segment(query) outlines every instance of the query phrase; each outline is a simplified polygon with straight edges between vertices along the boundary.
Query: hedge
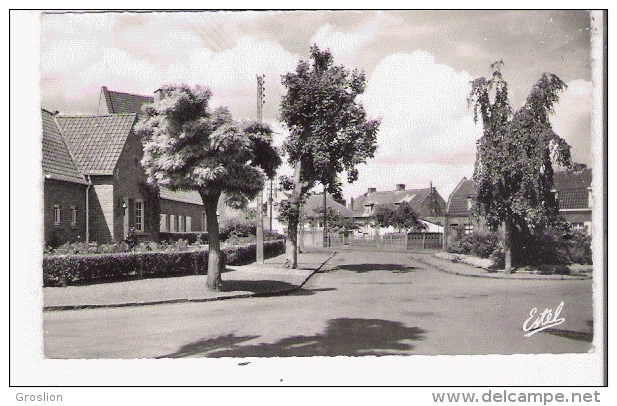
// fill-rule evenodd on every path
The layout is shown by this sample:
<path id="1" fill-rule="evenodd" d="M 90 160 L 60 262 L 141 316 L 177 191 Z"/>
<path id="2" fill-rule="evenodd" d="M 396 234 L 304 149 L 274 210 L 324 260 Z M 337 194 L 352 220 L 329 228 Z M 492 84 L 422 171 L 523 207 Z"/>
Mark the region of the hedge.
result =
<path id="1" fill-rule="evenodd" d="M 162 242 L 172 243 L 181 240 L 185 240 L 189 244 L 194 244 L 198 241 L 202 244 L 208 244 L 208 236 L 207 232 L 159 232 L 159 240 Z"/>
<path id="2" fill-rule="evenodd" d="M 139 252 L 81 255 L 43 256 L 43 286 L 55 286 L 78 285 L 156 277 L 169 277 L 196 274 L 207 274 L 208 254 L 208 249 L 178 252 L 174 251 Z M 230 265 L 240 265 L 254 262 L 256 251 L 256 244 L 248 244 L 240 246 L 223 248 L 222 253 L 226 259 L 226 263 Z M 264 242 L 264 258 L 270 258 L 285 253 L 285 244 L 284 240 Z"/>

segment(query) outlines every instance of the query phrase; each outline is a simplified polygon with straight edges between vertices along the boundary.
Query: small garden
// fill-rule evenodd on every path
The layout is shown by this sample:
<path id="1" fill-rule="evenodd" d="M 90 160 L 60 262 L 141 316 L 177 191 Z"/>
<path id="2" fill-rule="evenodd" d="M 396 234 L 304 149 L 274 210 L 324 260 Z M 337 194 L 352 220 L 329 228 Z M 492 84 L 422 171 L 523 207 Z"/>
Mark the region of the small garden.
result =
<path id="1" fill-rule="evenodd" d="M 540 234 L 523 236 L 517 235 L 513 236 L 512 260 L 515 267 L 515 272 L 523 273 L 558 274 L 565 274 L 590 272 L 592 267 L 591 237 L 580 231 L 561 231 L 553 229 Z M 437 256 L 457 262 L 462 262 L 491 271 L 496 271 L 505 268 L 505 257 L 502 237 L 497 233 L 470 233 L 446 247 L 446 253 L 437 254 Z"/>
<path id="2" fill-rule="evenodd" d="M 79 242 L 62 245 L 56 248 L 46 247 L 43 258 L 43 286 L 58 286 L 75 285 L 156 277 L 165 277 L 195 274 L 207 274 L 208 256 L 207 233 L 161 233 L 159 242 L 150 242 L 138 243 L 132 230 L 125 240 L 119 243 L 105 244 Z M 221 249 L 227 265 L 241 265 L 254 262 L 256 254 L 255 226 L 246 222 L 230 221 L 221 228 Z M 264 257 L 269 258 L 282 254 L 285 250 L 284 236 L 274 233 L 264 232 Z"/>

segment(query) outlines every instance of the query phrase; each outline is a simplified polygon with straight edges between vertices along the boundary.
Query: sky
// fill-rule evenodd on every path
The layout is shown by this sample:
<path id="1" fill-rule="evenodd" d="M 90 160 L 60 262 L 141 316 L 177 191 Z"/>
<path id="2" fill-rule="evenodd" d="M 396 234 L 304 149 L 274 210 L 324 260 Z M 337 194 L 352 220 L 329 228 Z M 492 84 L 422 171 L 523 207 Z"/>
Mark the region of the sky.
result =
<path id="1" fill-rule="evenodd" d="M 67 114 L 96 114 L 101 86 L 117 91 L 149 95 L 164 84 L 179 83 L 208 85 L 213 93 L 212 106 L 227 105 L 236 119 L 256 117 L 256 75 L 265 74 L 264 121 L 272 125 L 276 133 L 275 141 L 279 146 L 288 134 L 279 119 L 280 97 L 286 93 L 280 76 L 294 70 L 301 59 L 307 59 L 311 44 L 331 50 L 336 64 L 363 71 L 367 79 L 366 91 L 360 98 L 370 118 L 380 118 L 382 122 L 377 138 L 378 148 L 374 158 L 359 167 L 359 180 L 348 185 L 342 176 L 344 196 L 348 201 L 374 186 L 378 190 L 394 190 L 396 184 L 403 183 L 408 188 L 423 188 L 432 183 L 445 200 L 461 179 L 472 177 L 476 143 L 482 128 L 473 122 L 473 112 L 467 105 L 471 80 L 490 75 L 490 63 L 504 60 L 503 74 L 508 83 L 512 106 L 519 108 L 543 72 L 554 73 L 568 84 L 551 120 L 556 132 L 570 144 L 574 161 L 591 165 L 591 118 L 590 17 L 587 11 L 494 10 L 490 11 L 443 10 L 417 10 L 413 11 L 356 11 L 146 12 L 63 14 L 40 14 L 40 91 L 42 108 Z M 290 174 L 290 167 L 280 170 Z"/>

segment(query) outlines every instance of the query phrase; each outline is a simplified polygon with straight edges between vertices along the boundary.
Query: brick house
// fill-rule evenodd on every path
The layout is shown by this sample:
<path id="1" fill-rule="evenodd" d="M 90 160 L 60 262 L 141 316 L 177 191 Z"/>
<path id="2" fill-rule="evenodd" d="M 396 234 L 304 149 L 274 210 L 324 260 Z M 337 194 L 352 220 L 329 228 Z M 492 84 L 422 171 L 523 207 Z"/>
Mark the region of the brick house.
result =
<path id="1" fill-rule="evenodd" d="M 84 175 L 80 172 L 75 163 L 54 119 L 54 114 L 42 109 L 42 147 L 43 199 L 44 211 L 43 215 L 44 227 L 44 241 L 48 244 L 55 245 L 65 241 L 72 241 L 86 237 L 87 233 L 85 217 L 87 201 L 87 192 L 90 186 Z"/>
<path id="2" fill-rule="evenodd" d="M 592 209 L 593 205 L 592 194 L 592 170 L 581 164 L 577 164 L 574 171 L 556 171 L 553 176 L 554 184 L 554 190 L 556 194 L 559 205 L 559 211 L 561 216 L 572 225 L 572 228 L 576 230 L 584 230 L 588 235 L 592 235 Z"/>
<path id="3" fill-rule="evenodd" d="M 161 187 L 160 194 L 159 232 L 179 232 L 206 231 L 206 222 L 202 199 L 196 191 L 172 191 Z M 158 95 L 157 90 L 153 96 L 149 96 L 109 90 L 106 86 L 102 86 L 99 98 L 98 114 L 135 113 L 138 117 L 142 112 L 142 107 L 155 101 Z M 233 209 L 223 203 L 224 197 L 218 203 L 219 222 L 223 223 L 230 219 L 243 217 L 244 213 Z"/>
<path id="4" fill-rule="evenodd" d="M 583 230 L 591 236 L 592 230 L 592 170 L 578 163 L 573 171 L 556 171 L 553 177 L 554 189 L 559 205 L 559 212 L 562 217 L 571 224 L 574 230 Z M 449 197 L 445 216 L 444 247 L 461 237 L 461 233 L 468 234 L 474 232 L 482 232 L 487 231 L 483 219 L 473 216 L 473 207 L 475 200 L 475 194 L 473 180 L 464 177 Z"/>
<path id="5" fill-rule="evenodd" d="M 462 179 L 450 195 L 446 207 L 444 227 L 444 247 L 461 238 L 463 235 L 485 230 L 485 225 L 483 221 L 473 216 L 473 207 L 475 200 L 475 193 L 473 180 L 463 177 Z"/>
<path id="6" fill-rule="evenodd" d="M 57 245 L 67 242 L 81 241 L 105 243 L 124 240 L 131 229 L 135 230 L 138 240 L 158 240 L 159 231 L 205 231 L 205 213 L 199 193 L 163 189 L 158 193 L 146 184 L 145 173 L 140 163 L 143 153 L 142 144 L 132 129 L 138 117 L 135 113 L 119 113 L 91 116 L 54 114 L 42 109 L 43 135 L 42 139 L 44 187 L 44 239 L 46 245 Z M 225 206 L 222 199 L 219 203 L 220 222 L 243 214 Z"/>
<path id="7" fill-rule="evenodd" d="M 445 211 L 446 203 L 444 200 L 432 185 L 428 188 L 414 189 L 405 189 L 405 184 L 397 184 L 395 190 L 391 191 L 378 191 L 374 188 L 369 188 L 366 193 L 354 199 L 352 198 L 349 206 L 353 216 L 362 228 L 359 232 L 365 234 L 372 235 L 378 232 L 381 234 L 394 231 L 393 227 L 376 229 L 373 218 L 374 212 L 377 205 L 386 205 L 394 207 L 403 202 L 408 202 L 418 215 L 419 219 L 427 225 L 433 232 L 433 228 L 441 230 L 441 225 L 442 217 Z"/>

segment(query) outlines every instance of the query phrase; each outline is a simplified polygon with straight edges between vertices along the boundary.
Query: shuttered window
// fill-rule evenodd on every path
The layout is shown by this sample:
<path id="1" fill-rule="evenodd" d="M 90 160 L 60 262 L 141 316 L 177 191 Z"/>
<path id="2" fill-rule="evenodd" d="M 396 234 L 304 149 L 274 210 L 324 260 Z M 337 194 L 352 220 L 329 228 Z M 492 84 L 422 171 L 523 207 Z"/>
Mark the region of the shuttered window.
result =
<path id="1" fill-rule="evenodd" d="M 171 215 L 169 216 L 170 222 L 170 232 L 176 232 L 177 229 L 176 228 L 175 215 Z"/>
<path id="2" fill-rule="evenodd" d="M 167 219 L 167 215 L 165 214 L 160 214 L 160 229 L 159 227 L 160 232 L 167 232 L 168 230 Z"/>
<path id="3" fill-rule="evenodd" d="M 186 218 L 186 230 L 187 232 L 191 232 L 192 231 L 191 226 L 191 218 L 192 217 L 188 216 Z"/>

